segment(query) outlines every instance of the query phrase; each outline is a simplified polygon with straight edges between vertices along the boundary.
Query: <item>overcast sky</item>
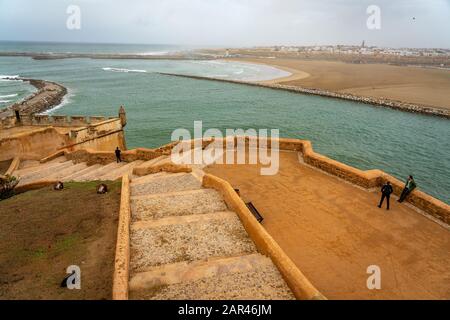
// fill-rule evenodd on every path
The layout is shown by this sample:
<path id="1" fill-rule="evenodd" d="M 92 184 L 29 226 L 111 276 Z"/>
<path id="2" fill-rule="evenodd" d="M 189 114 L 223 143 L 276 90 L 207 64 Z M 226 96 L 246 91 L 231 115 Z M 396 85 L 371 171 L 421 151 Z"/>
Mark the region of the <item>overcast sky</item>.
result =
<path id="1" fill-rule="evenodd" d="M 81 42 L 137 43 L 197 45 L 204 46 L 244 46 L 269 45 L 360 44 L 364 39 L 368 45 L 400 47 L 435 47 L 450 48 L 450 0 L 250 0 L 0 0 L 0 40 L 17 40 Z M 68 5 L 78 5 L 81 10 L 81 30 L 70 30 L 65 26 L 68 16 L 66 12 Z M 367 7 L 373 4 L 381 8 L 381 30 L 369 30 L 365 24 L 369 16 L 366 12 Z"/>

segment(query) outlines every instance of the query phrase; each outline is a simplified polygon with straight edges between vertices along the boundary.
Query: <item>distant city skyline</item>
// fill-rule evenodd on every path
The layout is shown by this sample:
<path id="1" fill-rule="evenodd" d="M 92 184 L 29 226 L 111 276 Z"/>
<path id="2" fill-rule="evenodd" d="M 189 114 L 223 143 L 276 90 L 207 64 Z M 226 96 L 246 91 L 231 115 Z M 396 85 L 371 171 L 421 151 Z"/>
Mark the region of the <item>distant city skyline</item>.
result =
<path id="1" fill-rule="evenodd" d="M 355 0 L 326 0 L 322 1 L 304 0 L 213 0 L 135 0 L 131 2 L 122 0 L 43 0 L 39 1 L 27 0 L 0 0 L 0 40 L 19 41 L 86 43 L 162 44 L 189 45 L 204 47 L 244 47 L 281 45 L 290 46 L 337 45 L 360 45 L 364 39 L 367 46 L 402 48 L 450 48 L 450 0 L 400 0 L 396 1 L 382 0 L 359 1 Z M 79 7 L 81 20 L 80 29 L 71 30 L 66 26 L 70 14 L 66 11 L 71 4 Z M 380 8 L 380 29 L 371 30 L 365 25 L 370 15 L 366 9 L 373 4 Z"/>

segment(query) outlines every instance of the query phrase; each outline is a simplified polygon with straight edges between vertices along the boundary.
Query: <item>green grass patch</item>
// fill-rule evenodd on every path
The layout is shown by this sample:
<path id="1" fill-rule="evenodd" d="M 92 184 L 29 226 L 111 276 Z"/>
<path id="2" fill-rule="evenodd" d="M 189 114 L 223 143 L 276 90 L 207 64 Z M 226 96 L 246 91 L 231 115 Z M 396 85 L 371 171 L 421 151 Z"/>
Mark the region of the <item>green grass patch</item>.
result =
<path id="1" fill-rule="evenodd" d="M 115 181 L 97 181 L 75 182 L 68 182 L 64 183 L 64 187 L 65 189 L 84 190 L 89 190 L 96 191 L 97 186 L 102 183 L 106 184 L 108 187 L 109 191 L 111 191 L 117 189 L 121 187 L 121 180 L 117 180 Z"/>

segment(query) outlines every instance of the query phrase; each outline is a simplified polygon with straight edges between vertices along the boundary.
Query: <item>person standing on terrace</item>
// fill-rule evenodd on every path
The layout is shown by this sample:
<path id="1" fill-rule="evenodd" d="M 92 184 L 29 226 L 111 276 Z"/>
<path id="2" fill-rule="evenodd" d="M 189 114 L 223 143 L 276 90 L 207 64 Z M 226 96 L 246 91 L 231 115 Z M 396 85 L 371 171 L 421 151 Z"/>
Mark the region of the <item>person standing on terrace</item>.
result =
<path id="1" fill-rule="evenodd" d="M 388 181 L 382 186 L 381 190 L 382 194 L 380 202 L 378 206 L 380 209 L 381 207 L 383 202 L 386 197 L 387 206 L 387 210 L 389 210 L 390 198 L 391 193 L 392 195 L 393 189 L 389 181 Z"/>
<path id="2" fill-rule="evenodd" d="M 118 148 L 120 147 L 116 147 L 115 154 L 117 163 L 118 163 L 122 162 L 121 157 L 121 150 Z"/>

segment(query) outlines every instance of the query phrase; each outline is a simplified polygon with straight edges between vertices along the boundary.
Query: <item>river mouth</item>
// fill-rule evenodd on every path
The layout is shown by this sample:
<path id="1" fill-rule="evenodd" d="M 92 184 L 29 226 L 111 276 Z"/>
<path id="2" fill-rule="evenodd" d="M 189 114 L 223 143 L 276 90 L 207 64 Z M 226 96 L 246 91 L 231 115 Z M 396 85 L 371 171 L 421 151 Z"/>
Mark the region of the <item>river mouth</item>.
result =
<path id="1" fill-rule="evenodd" d="M 447 182 L 450 178 L 450 130 L 449 120 L 399 111 L 354 102 L 241 85 L 165 76 L 154 73 L 159 71 L 177 73 L 201 73 L 205 66 L 191 62 L 173 61 L 150 61 L 71 59 L 38 61 L 27 58 L 11 58 L 0 58 L 0 68 L 4 74 L 18 74 L 23 77 L 54 81 L 68 88 L 70 94 L 69 101 L 49 114 L 80 115 L 97 115 L 116 116 L 119 105 L 125 105 L 128 121 L 126 131 L 127 147 L 157 147 L 170 141 L 172 131 L 178 128 L 192 130 L 194 121 L 202 120 L 205 128 L 279 129 L 281 137 L 311 140 L 316 151 L 334 159 L 364 170 L 377 168 L 389 173 L 402 180 L 409 174 L 414 175 L 419 186 L 422 190 L 450 204 L 450 188 Z M 122 72 L 126 70 L 144 70 L 147 72 Z M 115 68 L 121 71 L 113 71 L 103 68 Z M 233 67 L 231 72 L 238 71 Z M 12 94 L 6 92 L 0 95 Z"/>

